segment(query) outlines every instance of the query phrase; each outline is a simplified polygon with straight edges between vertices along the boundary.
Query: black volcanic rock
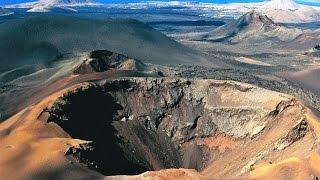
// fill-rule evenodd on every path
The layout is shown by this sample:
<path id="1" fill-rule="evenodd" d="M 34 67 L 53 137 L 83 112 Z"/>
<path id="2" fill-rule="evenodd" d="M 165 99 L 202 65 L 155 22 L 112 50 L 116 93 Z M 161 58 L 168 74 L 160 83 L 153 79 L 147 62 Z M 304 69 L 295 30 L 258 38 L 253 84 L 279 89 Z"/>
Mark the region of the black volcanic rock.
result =
<path id="1" fill-rule="evenodd" d="M 75 74 L 84 74 L 96 72 L 102 72 L 107 71 L 112 69 L 123 70 L 142 71 L 144 70 L 146 65 L 140 61 L 135 59 L 130 58 L 124 55 L 116 53 L 106 50 L 98 50 L 91 52 L 89 56 L 89 59 L 84 60 L 80 65 L 75 68 L 74 73 Z"/>
<path id="2" fill-rule="evenodd" d="M 113 52 L 106 50 L 96 50 L 90 53 L 90 58 L 100 58 L 109 57 L 114 54 Z"/>
<path id="3" fill-rule="evenodd" d="M 255 11 L 252 11 L 248 13 L 239 18 L 238 21 L 241 21 L 246 23 L 249 24 L 253 23 L 254 24 L 261 23 L 266 26 L 273 26 L 275 25 L 274 21 L 271 20 L 268 16 L 264 15 L 261 14 Z"/>

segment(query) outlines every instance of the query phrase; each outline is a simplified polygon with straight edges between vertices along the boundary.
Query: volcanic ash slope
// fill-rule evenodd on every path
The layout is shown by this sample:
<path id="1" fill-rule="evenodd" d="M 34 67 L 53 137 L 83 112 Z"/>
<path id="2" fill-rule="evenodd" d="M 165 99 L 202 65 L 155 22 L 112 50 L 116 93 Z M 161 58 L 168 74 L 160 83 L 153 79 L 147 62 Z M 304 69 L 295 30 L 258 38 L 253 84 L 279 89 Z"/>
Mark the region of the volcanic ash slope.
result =
<path id="1" fill-rule="evenodd" d="M 210 64 L 197 52 L 184 46 L 169 38 L 145 24 L 136 20 L 126 19 L 101 20 L 85 19 L 72 17 L 47 15 L 49 16 L 37 16 L 8 22 L 0 24 L 0 50 L 2 53 L 0 55 L 1 62 L 8 65 L 5 67 L 0 67 L 0 73 L 8 69 L 12 69 L 28 65 L 33 65 L 35 61 L 38 67 L 49 66 L 55 61 L 58 61 L 65 56 L 70 56 L 88 52 L 99 49 L 106 49 L 126 55 L 130 57 L 138 59 L 146 63 L 161 64 L 195 64 Z"/>

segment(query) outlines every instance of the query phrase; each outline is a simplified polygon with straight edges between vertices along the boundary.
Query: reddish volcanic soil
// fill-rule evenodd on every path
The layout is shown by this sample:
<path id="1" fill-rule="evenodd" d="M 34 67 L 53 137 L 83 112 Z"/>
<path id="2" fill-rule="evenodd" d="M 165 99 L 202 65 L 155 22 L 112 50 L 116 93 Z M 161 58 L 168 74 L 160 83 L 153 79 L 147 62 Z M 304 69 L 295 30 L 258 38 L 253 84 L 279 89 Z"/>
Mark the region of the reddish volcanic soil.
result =
<path id="1" fill-rule="evenodd" d="M 15 114 L 0 124 L 0 179 L 104 179 L 108 180 L 129 179 L 179 179 L 183 180 L 214 179 L 318 179 L 320 175 L 320 119 L 318 115 L 293 96 L 275 92 L 244 83 L 224 80 L 202 79 L 188 79 L 176 77 L 148 77 L 134 69 L 146 66 L 131 59 L 126 61 L 117 61 L 118 54 L 97 50 L 98 56 L 101 52 L 103 56 L 86 61 L 72 74 L 34 88 L 16 96 L 8 105 L 8 109 Z M 311 88 L 319 88 L 319 69 L 310 71 L 284 74 L 284 76 Z"/>
<path id="2" fill-rule="evenodd" d="M 192 80 L 177 78 L 135 78 L 109 79 L 93 83 L 78 83 L 83 81 L 104 79 L 107 73 L 73 76 L 57 81 L 41 91 L 40 95 L 31 99 L 23 110 L 0 124 L 0 176 L 5 179 L 68 179 L 72 178 L 105 179 L 231 179 L 235 178 L 264 179 L 306 179 L 320 177 L 320 162 L 319 149 L 320 127 L 319 119 L 310 110 L 297 100 L 290 96 L 266 90 L 246 84 L 229 81 L 203 80 Z M 142 164 L 132 166 L 131 170 L 147 168 L 148 172 L 127 176 L 123 173 L 109 176 L 107 167 L 117 168 L 118 163 L 123 163 L 124 168 L 128 168 L 126 163 L 115 160 L 110 162 L 106 158 L 103 162 L 97 161 L 105 158 L 104 152 L 114 153 L 116 146 L 110 142 L 118 140 L 119 136 L 127 140 L 114 143 L 123 145 L 124 156 Z M 101 133 L 108 133 L 102 136 L 98 134 L 91 136 L 106 124 L 106 120 L 112 120 L 111 127 L 116 129 L 116 134 L 108 134 L 111 132 L 103 129 Z M 106 117 L 101 125 L 94 125 L 95 118 Z M 106 146 L 91 144 L 88 140 L 103 142 Z M 90 162 L 102 163 L 103 167 L 94 168 Z M 107 114 L 101 114 L 103 106 L 112 109 L 106 110 Z M 90 147 L 97 148 L 91 152 L 97 153 L 90 156 Z M 109 111 L 118 106 L 122 107 L 116 111 Z M 109 135 L 116 139 L 105 140 Z M 120 158 L 122 154 L 114 154 Z"/>
<path id="3" fill-rule="evenodd" d="M 301 85 L 314 90 L 320 90 L 320 68 L 316 68 L 316 69 L 307 70 L 296 72 L 288 72 L 280 73 L 280 75 L 292 81 L 300 84 Z"/>

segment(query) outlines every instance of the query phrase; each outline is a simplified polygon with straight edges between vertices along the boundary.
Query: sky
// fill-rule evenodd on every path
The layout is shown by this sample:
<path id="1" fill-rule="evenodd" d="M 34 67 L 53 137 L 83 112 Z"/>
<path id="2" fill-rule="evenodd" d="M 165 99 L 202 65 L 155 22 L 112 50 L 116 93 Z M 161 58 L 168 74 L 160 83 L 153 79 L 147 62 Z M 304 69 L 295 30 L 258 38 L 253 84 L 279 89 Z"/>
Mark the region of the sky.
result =
<path id="1" fill-rule="evenodd" d="M 264 0 L 179 0 L 182 1 L 193 1 L 211 3 L 232 3 L 237 2 L 237 3 L 256 2 L 260 2 Z M 136 2 L 140 2 L 143 0 L 94 0 L 92 1 L 103 3 L 121 3 Z M 37 0 L 0 0 L 0 5 L 13 4 L 36 1 Z M 313 5 L 320 6 L 320 0 L 295 0 L 296 2 L 309 5 Z"/>

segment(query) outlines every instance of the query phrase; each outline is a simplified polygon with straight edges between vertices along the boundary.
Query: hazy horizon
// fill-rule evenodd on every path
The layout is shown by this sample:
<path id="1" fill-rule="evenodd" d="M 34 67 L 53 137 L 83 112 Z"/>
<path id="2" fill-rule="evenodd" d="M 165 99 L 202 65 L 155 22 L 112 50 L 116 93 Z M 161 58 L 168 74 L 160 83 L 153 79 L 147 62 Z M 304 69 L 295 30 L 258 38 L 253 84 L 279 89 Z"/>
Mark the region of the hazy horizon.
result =
<path id="1" fill-rule="evenodd" d="M 259 2 L 268 1 L 266 0 L 180 0 L 178 1 L 185 2 L 194 2 L 213 3 L 225 4 L 230 3 L 242 3 Z M 92 0 L 93 2 L 106 3 L 132 3 L 147 2 L 144 0 Z M 2 0 L 0 3 L 0 5 L 16 4 L 21 3 L 30 2 L 34 2 L 38 0 Z M 320 1 L 316 0 L 295 0 L 295 2 L 308 5 L 316 6 L 320 6 Z M 168 2 L 168 0 L 157 0 L 155 1 L 164 2 Z M 151 1 L 153 0 L 149 0 Z"/>

